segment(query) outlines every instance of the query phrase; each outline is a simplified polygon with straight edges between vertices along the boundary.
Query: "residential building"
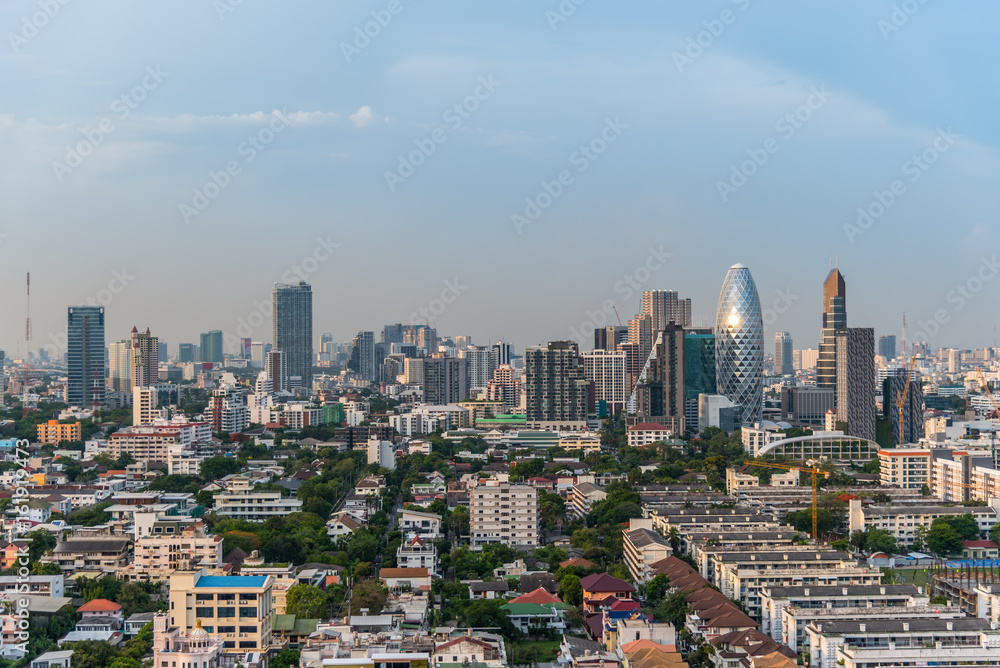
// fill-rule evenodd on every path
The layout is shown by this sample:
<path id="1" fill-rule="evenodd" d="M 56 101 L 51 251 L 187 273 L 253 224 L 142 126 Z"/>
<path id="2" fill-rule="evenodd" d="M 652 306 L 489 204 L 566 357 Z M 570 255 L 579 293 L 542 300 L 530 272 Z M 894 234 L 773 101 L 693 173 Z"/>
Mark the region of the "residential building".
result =
<path id="1" fill-rule="evenodd" d="M 879 450 L 880 476 L 880 485 L 887 487 L 894 487 L 908 489 L 919 489 L 929 484 L 931 452 L 926 450 L 896 448 Z"/>
<path id="2" fill-rule="evenodd" d="M 529 485 L 513 485 L 490 480 L 483 484 L 477 485 L 470 493 L 471 540 L 473 549 L 478 549 L 487 544 L 494 543 L 501 543 L 517 548 L 535 548 L 538 544 L 538 517 L 537 494 L 535 488 Z"/>
<path id="3" fill-rule="evenodd" d="M 352 342 L 347 368 L 357 374 L 363 379 L 371 381 L 376 380 L 376 366 L 374 332 L 370 331 L 359 331 Z M 408 358 L 406 362 L 407 374 L 410 362 Z"/>
<path id="4" fill-rule="evenodd" d="M 392 442 L 373 437 L 369 439 L 367 447 L 368 461 L 369 464 L 378 464 L 379 467 L 391 470 L 395 470 L 396 462 L 396 447 Z"/>
<path id="5" fill-rule="evenodd" d="M 629 530 L 623 532 L 623 547 L 625 563 L 635 582 L 642 584 L 646 582 L 654 576 L 652 565 L 665 559 L 673 554 L 670 544 L 658 533 L 652 529 L 653 520 L 648 518 L 632 518 L 629 524 Z"/>
<path id="6" fill-rule="evenodd" d="M 589 482 L 585 482 L 573 485 L 568 495 L 567 501 L 568 509 L 571 515 L 577 518 L 584 518 L 590 511 L 593 504 L 606 498 L 607 494 L 601 487 Z"/>
<path id="7" fill-rule="evenodd" d="M 434 355 L 423 360 L 423 373 L 424 403 L 439 406 L 457 403 L 469 398 L 467 360 L 462 358 L 447 357 L 442 353 L 435 353 Z"/>
<path id="8" fill-rule="evenodd" d="M 131 391 L 132 387 L 131 372 L 131 342 L 124 339 L 118 342 L 113 342 L 108 345 L 108 386 L 110 390 L 119 393 Z"/>
<path id="9" fill-rule="evenodd" d="M 607 599 L 612 598 L 622 601 L 634 601 L 635 587 L 606 573 L 587 575 L 579 580 L 583 591 L 583 600 L 582 605 L 585 612 L 596 612 Z"/>
<path id="10" fill-rule="evenodd" d="M 398 516 L 398 527 L 404 534 L 408 533 L 412 533 L 426 539 L 433 539 L 441 536 L 441 518 L 439 514 L 404 509 L 399 511 Z"/>
<path id="11" fill-rule="evenodd" d="M 589 383 L 586 379 L 575 344 L 568 341 L 555 341 L 547 345 L 528 348 L 525 352 L 526 400 L 526 414 L 529 425 L 534 428 L 553 428 L 580 429 L 585 426 L 588 410 Z"/>
<path id="12" fill-rule="evenodd" d="M 74 442 L 82 440 L 82 427 L 80 422 L 70 423 L 61 423 L 56 420 L 48 420 L 47 422 L 36 425 L 37 438 L 39 443 L 44 444 L 57 444 L 63 441 L 67 441 Z"/>
<path id="13" fill-rule="evenodd" d="M 998 520 L 998 508 L 991 506 L 915 505 L 885 506 L 864 506 L 859 499 L 849 500 L 848 517 L 849 532 L 864 531 L 869 528 L 885 530 L 904 546 L 912 544 L 918 528 L 922 527 L 927 531 L 935 519 L 971 513 L 983 533 L 987 535 Z"/>
<path id="14" fill-rule="evenodd" d="M 273 637 L 274 614 L 271 594 L 273 579 L 269 576 L 230 576 L 208 575 L 205 568 L 195 571 L 179 571 L 171 575 L 169 582 L 169 625 L 178 629 L 180 635 L 191 637 L 199 625 L 210 638 L 222 642 L 222 651 L 226 654 L 244 655 L 254 652 L 268 653 L 275 648 Z"/>
<path id="15" fill-rule="evenodd" d="M 665 290 L 649 290 L 642 293 L 641 310 L 642 314 L 651 316 L 653 331 L 660 331 L 665 329 L 671 322 L 681 327 L 688 327 L 691 323 L 691 298 L 679 299 L 677 291 Z"/>
<path id="16" fill-rule="evenodd" d="M 628 439 L 628 445 L 631 447 L 640 447 L 654 443 L 668 441 L 672 439 L 674 433 L 671 429 L 664 425 L 656 422 L 641 422 L 627 427 Z"/>
<path id="17" fill-rule="evenodd" d="M 763 402 L 763 325 L 760 303 L 757 289 L 749 269 L 740 263 L 730 268 L 723 284 L 718 303 L 715 332 L 716 340 L 716 371 L 718 392 L 738 407 L 737 420 L 739 424 L 760 422 L 762 418 Z M 699 415 L 699 428 L 704 429 L 707 424 L 703 424 Z"/>
<path id="18" fill-rule="evenodd" d="M 154 386 L 159 382 L 159 345 L 158 338 L 151 335 L 149 328 L 141 334 L 134 325 L 130 335 L 131 351 L 130 355 L 131 367 L 131 381 L 134 388 L 146 388 Z"/>
<path id="19" fill-rule="evenodd" d="M 846 434 L 875 441 L 875 383 L 874 350 L 874 330 L 870 328 L 845 328 L 835 331 L 836 361 L 836 402 L 837 421 L 848 423 Z"/>
<path id="20" fill-rule="evenodd" d="M 135 426 L 143 426 L 152 424 L 157 418 L 161 417 L 161 412 L 158 406 L 158 391 L 153 387 L 141 387 L 137 386 L 132 389 L 133 413 L 133 419 L 132 424 Z"/>
<path id="21" fill-rule="evenodd" d="M 639 419 L 662 422 L 672 427 L 676 433 L 685 433 L 685 331 L 683 327 L 674 323 L 666 323 L 663 328 L 657 331 L 647 366 L 646 374 L 637 387 L 636 413 Z"/>
<path id="22" fill-rule="evenodd" d="M 127 453 L 139 462 L 160 462 L 167 463 L 170 458 L 170 452 L 180 445 L 180 432 L 168 429 L 162 429 L 148 425 L 144 426 L 128 427 L 111 434 L 108 440 L 108 455 L 113 458 L 119 458 L 123 453 Z"/>
<path id="23" fill-rule="evenodd" d="M 107 575 L 114 575 L 129 562 L 130 540 L 123 538 L 85 537 L 72 537 L 67 540 L 59 542 L 51 553 L 41 557 L 41 563 L 54 563 L 60 566 L 64 573 L 71 573 L 77 571 L 99 571 Z"/>
<path id="24" fill-rule="evenodd" d="M 173 521 L 154 522 L 151 534 L 137 538 L 135 542 L 133 562 L 119 574 L 120 579 L 152 581 L 166 581 L 172 573 L 178 570 L 189 570 L 196 567 L 222 568 L 222 537 L 207 533 L 204 526 L 200 522 L 190 521 L 183 525 Z"/>
<path id="25" fill-rule="evenodd" d="M 14 575 L 0 576 L 0 595 L 8 600 L 15 598 L 17 594 L 25 594 L 35 596 L 44 596 L 60 598 L 64 596 L 64 575 L 36 575 L 20 576 Z"/>
<path id="26" fill-rule="evenodd" d="M 105 312 L 103 306 L 72 306 L 68 308 L 66 362 L 67 366 L 67 378 L 65 388 L 65 401 L 70 406 L 89 406 L 103 402 L 105 395 Z"/>
<path id="27" fill-rule="evenodd" d="M 627 357 L 625 351 L 597 349 L 582 354 L 582 359 L 585 379 L 593 384 L 595 405 L 604 402 L 610 415 L 618 415 L 623 411 L 628 400 L 630 391 L 627 372 Z"/>
<path id="28" fill-rule="evenodd" d="M 284 516 L 301 511 L 303 501 L 293 498 L 283 498 L 280 491 L 254 491 L 252 483 L 246 479 L 237 479 L 228 490 L 216 492 L 214 496 L 215 506 L 215 512 L 217 516 L 252 521 L 265 521 L 271 517 Z"/>

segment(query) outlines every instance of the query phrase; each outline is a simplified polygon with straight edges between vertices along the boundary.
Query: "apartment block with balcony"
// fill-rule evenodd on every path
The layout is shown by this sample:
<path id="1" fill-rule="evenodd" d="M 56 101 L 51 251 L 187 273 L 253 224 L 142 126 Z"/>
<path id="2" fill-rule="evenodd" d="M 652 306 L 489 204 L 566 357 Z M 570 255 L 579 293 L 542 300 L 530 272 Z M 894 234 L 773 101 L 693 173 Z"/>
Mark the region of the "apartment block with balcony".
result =
<path id="1" fill-rule="evenodd" d="M 76 538 L 72 538 L 58 543 L 51 553 L 40 558 L 41 563 L 54 563 L 60 566 L 64 573 L 72 573 L 78 571 L 100 571 L 107 575 L 114 575 L 128 564 L 130 540 L 126 538 Z"/>
<path id="2" fill-rule="evenodd" d="M 994 501 L 996 506 L 908 505 L 892 506 L 874 506 L 864 507 L 859 499 L 849 501 L 848 516 L 850 532 L 864 531 L 868 528 L 887 530 L 898 541 L 904 545 L 912 545 L 917 529 L 921 527 L 928 529 L 936 518 L 971 513 L 976 521 L 981 531 L 987 534 L 998 521 L 1000 510 L 1000 501 Z"/>
<path id="3" fill-rule="evenodd" d="M 670 544 L 659 534 L 652 529 L 652 520 L 648 518 L 632 518 L 628 530 L 623 533 L 623 547 L 625 562 L 635 582 L 643 584 L 654 576 L 652 565 L 665 559 L 673 554 Z"/>
<path id="4" fill-rule="evenodd" d="M 470 502 L 472 545 L 473 549 L 481 549 L 485 544 L 502 543 L 517 548 L 533 548 L 538 546 L 538 517 L 537 494 L 536 489 L 528 485 L 515 485 L 490 481 L 485 484 L 477 485 L 470 493 Z"/>
<path id="5" fill-rule="evenodd" d="M 876 666 L 908 667 L 913 666 L 934 666 L 945 667 L 969 665 L 1000 667 L 1000 631 L 991 630 L 988 620 L 978 618 L 944 619 L 933 619 L 903 620 L 848 620 L 836 622 L 815 622 L 806 627 L 811 668 L 872 668 Z"/>
<path id="6" fill-rule="evenodd" d="M 931 454 L 929 450 L 907 449 L 894 448 L 879 450 L 880 476 L 881 486 L 915 489 L 919 489 L 929 484 L 929 466 Z"/>
<path id="7" fill-rule="evenodd" d="M 210 638 L 221 641 L 223 653 L 244 655 L 255 652 L 265 653 L 278 648 L 273 635 L 274 616 L 271 592 L 274 580 L 268 576 L 225 576 L 207 575 L 207 568 L 196 571 L 179 571 L 171 575 L 169 582 L 169 622 L 171 627 L 177 627 L 181 634 L 192 634 L 199 625 Z"/>
<path id="8" fill-rule="evenodd" d="M 570 512 L 574 517 L 581 518 L 585 517 L 590 511 L 593 504 L 606 498 L 607 494 L 602 488 L 590 482 L 583 482 L 573 486 L 568 496 L 568 503 Z"/>
<path id="9" fill-rule="evenodd" d="M 42 444 L 57 444 L 62 441 L 82 441 L 82 426 L 80 422 L 63 424 L 56 420 L 48 420 L 48 422 L 36 425 L 37 437 L 38 442 Z"/>
<path id="10" fill-rule="evenodd" d="M 108 455 L 113 458 L 117 458 L 126 452 L 138 461 L 147 462 L 169 462 L 171 450 L 177 449 L 180 434 L 176 431 L 165 430 L 152 426 L 133 426 L 111 434 L 108 441 Z"/>
<path id="11" fill-rule="evenodd" d="M 208 534 L 200 521 L 179 526 L 177 522 L 160 522 L 167 525 L 158 527 L 161 531 L 138 538 L 135 543 L 133 562 L 119 572 L 119 578 L 135 581 L 163 581 L 168 579 L 171 574 L 179 570 L 188 570 L 194 567 L 222 568 L 222 537 Z M 161 529 L 173 529 L 169 533 Z"/>
<path id="12" fill-rule="evenodd" d="M 265 521 L 271 517 L 284 516 L 301 511 L 302 504 L 300 500 L 292 498 L 283 498 L 280 491 L 254 491 L 252 483 L 244 478 L 235 481 L 228 491 L 216 493 L 214 497 L 216 516 L 253 521 Z"/>

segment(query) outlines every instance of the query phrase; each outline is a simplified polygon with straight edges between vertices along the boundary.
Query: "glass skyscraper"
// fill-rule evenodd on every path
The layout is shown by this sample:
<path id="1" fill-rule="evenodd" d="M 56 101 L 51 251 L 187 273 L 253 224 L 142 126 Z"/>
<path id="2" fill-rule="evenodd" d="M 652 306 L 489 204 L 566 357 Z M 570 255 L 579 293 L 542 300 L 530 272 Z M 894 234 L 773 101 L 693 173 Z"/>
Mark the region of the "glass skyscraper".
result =
<path id="1" fill-rule="evenodd" d="M 763 327 L 760 303 L 756 286 L 748 268 L 741 264 L 735 264 L 728 271 L 719 296 L 715 331 L 716 339 L 716 369 L 717 391 L 739 407 L 738 418 L 741 423 L 753 424 L 761 421 L 763 408 Z"/>
<path id="2" fill-rule="evenodd" d="M 68 308 L 67 335 L 67 370 L 66 403 L 71 406 L 91 406 L 95 400 L 103 402 L 105 395 L 105 333 L 104 308 L 99 306 L 74 306 Z"/>
<path id="3" fill-rule="evenodd" d="M 836 390 L 837 372 L 836 345 L 836 330 L 847 327 L 846 294 L 846 285 L 843 276 L 835 267 L 829 273 L 823 284 L 823 309 L 821 336 L 817 366 L 817 387 Z"/>
<path id="4" fill-rule="evenodd" d="M 201 334 L 200 357 L 200 361 L 221 364 L 224 358 L 223 345 L 223 336 L 221 330 L 211 330 L 213 331 Z"/>
<path id="5" fill-rule="evenodd" d="M 297 284 L 291 285 L 278 283 L 274 285 L 272 298 L 273 310 L 273 348 L 284 352 L 288 376 L 301 376 L 301 386 L 310 392 L 312 388 L 313 343 L 312 293 L 311 286 L 302 280 Z"/>

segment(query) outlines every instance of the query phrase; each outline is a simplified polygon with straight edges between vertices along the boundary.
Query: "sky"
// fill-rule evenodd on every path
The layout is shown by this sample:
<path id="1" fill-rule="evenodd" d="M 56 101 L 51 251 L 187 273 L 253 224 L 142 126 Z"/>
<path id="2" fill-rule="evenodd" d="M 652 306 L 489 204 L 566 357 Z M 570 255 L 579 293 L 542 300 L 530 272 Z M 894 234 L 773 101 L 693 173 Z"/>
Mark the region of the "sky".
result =
<path id="1" fill-rule="evenodd" d="M 1000 299 L 995 222 L 1000 209 L 995 32 L 1000 6 L 989 2 L 847 0 L 835 3 L 741 0 L 680 3 L 586 0 L 489 2 L 172 0 L 0 0 L 0 270 L 3 304 L 0 344 L 10 358 L 24 353 L 25 273 L 31 271 L 32 347 L 61 352 L 68 305 L 104 304 L 108 342 L 125 337 L 135 323 L 175 346 L 211 329 L 270 342 L 270 291 L 274 282 L 305 280 L 313 285 L 315 342 L 324 331 L 341 341 L 388 323 L 432 323 L 444 335 L 469 335 L 477 345 L 505 339 L 516 348 L 569 337 L 592 343 L 591 328 L 636 314 L 643 289 L 671 289 L 692 300 L 695 323 L 711 324 L 727 268 L 741 262 L 752 270 L 764 309 L 766 350 L 776 331 L 789 331 L 798 349 L 818 347 L 823 280 L 834 262 L 846 278 L 849 324 L 899 336 L 905 311 L 911 337 L 923 335 L 933 348 L 992 346 Z"/>

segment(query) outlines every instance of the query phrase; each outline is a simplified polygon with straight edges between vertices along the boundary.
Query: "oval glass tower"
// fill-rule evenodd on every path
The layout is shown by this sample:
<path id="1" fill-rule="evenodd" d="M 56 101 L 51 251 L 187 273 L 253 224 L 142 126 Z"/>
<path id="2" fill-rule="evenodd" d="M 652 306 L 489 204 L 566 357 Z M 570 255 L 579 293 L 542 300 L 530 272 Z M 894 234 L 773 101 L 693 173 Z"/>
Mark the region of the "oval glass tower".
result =
<path id="1" fill-rule="evenodd" d="M 728 271 L 719 297 L 715 330 L 717 391 L 739 407 L 737 414 L 741 422 L 753 424 L 762 420 L 763 398 L 763 324 L 759 298 L 756 286 L 748 268 L 741 264 L 735 264 Z"/>

